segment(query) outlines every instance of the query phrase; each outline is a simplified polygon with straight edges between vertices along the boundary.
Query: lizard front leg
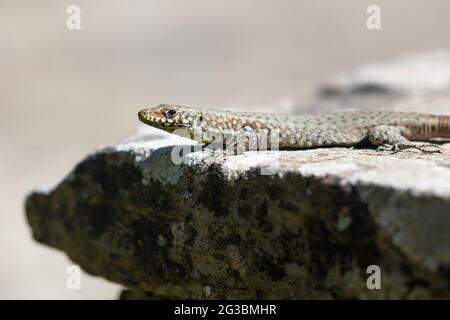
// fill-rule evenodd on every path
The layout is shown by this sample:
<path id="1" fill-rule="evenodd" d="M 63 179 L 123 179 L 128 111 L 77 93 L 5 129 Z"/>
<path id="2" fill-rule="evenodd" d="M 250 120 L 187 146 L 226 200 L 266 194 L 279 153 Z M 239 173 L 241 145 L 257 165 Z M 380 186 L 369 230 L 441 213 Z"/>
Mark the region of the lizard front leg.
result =
<path id="1" fill-rule="evenodd" d="M 238 155 L 243 153 L 246 151 L 254 151 L 258 150 L 258 145 L 260 137 L 258 131 L 252 126 L 247 124 L 231 132 L 222 132 L 209 135 L 209 143 L 203 148 L 204 154 L 204 160 L 210 163 L 223 163 L 228 156 L 233 155 Z"/>
<path id="2" fill-rule="evenodd" d="M 259 147 L 259 143 L 260 135 L 258 131 L 251 125 L 247 124 L 234 131 L 229 140 L 227 140 L 226 147 L 229 154 L 234 154 L 236 155 L 244 153 L 246 151 L 256 151 Z"/>
<path id="3" fill-rule="evenodd" d="M 414 144 L 406 138 L 401 134 L 407 129 L 402 127 L 381 125 L 372 128 L 368 131 L 366 136 L 368 140 L 372 145 L 377 146 L 379 151 L 391 151 L 395 153 L 400 152 L 398 151 L 412 148 L 417 149 L 425 153 L 441 153 L 438 145 L 428 143 Z"/>

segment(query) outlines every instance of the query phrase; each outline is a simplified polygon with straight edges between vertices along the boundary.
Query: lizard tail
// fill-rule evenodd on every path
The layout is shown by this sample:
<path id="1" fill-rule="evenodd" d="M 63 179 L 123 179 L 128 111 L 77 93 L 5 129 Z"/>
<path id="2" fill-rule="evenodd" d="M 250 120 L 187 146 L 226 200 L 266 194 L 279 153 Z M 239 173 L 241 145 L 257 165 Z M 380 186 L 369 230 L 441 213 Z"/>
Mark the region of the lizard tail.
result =
<path id="1" fill-rule="evenodd" d="M 450 116 L 444 115 L 434 115 L 414 114 L 414 118 L 407 119 L 406 125 L 410 130 L 410 136 L 405 136 L 409 139 L 427 140 L 430 138 L 450 138 Z"/>
<path id="2" fill-rule="evenodd" d="M 446 138 L 450 138 L 450 116 L 439 115 L 438 117 L 437 115 L 437 127 L 436 134 L 432 136 L 437 137 Z"/>

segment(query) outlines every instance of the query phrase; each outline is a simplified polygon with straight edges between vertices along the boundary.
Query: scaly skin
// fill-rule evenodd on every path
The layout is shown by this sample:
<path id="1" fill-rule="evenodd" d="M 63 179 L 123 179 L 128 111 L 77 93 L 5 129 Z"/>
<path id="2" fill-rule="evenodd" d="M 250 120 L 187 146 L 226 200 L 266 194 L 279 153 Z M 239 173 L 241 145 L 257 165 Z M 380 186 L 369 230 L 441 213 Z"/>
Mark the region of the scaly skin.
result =
<path id="1" fill-rule="evenodd" d="M 170 132 L 180 128 L 186 129 L 194 140 L 204 143 L 211 143 L 218 135 L 237 136 L 241 133 L 247 133 L 278 132 L 280 149 L 297 149 L 317 147 L 350 146 L 372 145 L 377 146 L 384 150 L 391 150 L 395 151 L 413 147 L 427 152 L 426 148 L 431 146 L 438 149 L 435 145 L 428 144 L 420 146 L 411 144 L 409 140 L 417 140 L 426 141 L 435 137 L 450 138 L 450 116 L 434 115 L 406 112 L 372 111 L 340 112 L 314 116 L 222 111 L 190 108 L 181 106 L 164 104 L 157 107 L 141 110 L 138 114 L 140 120 L 146 124 Z"/>

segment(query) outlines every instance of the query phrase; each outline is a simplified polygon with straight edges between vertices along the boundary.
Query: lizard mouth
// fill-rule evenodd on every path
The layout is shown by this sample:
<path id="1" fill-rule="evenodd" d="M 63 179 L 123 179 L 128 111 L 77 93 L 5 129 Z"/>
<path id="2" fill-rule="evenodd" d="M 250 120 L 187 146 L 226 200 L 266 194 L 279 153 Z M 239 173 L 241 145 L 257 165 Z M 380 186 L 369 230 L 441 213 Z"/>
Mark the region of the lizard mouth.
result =
<path id="1" fill-rule="evenodd" d="M 138 112 L 138 117 L 141 122 L 146 123 L 146 122 L 148 118 L 148 116 L 146 110 L 142 110 Z"/>
<path id="2" fill-rule="evenodd" d="M 171 132 L 177 129 L 184 128 L 189 128 L 189 124 L 177 123 L 172 119 L 168 119 L 164 117 L 162 117 L 158 115 L 154 115 L 150 114 L 147 110 L 142 110 L 138 112 L 138 117 L 140 121 L 150 126 L 166 131 Z"/>

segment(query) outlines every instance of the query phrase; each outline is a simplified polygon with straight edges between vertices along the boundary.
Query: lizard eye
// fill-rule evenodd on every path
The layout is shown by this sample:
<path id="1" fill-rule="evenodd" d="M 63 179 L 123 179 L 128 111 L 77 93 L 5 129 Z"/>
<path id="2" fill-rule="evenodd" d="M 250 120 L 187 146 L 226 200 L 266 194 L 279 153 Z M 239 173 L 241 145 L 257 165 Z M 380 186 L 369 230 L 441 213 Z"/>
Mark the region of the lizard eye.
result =
<path id="1" fill-rule="evenodd" d="M 166 115 L 167 117 L 172 118 L 176 115 L 177 111 L 174 109 L 169 109 L 166 113 Z"/>

